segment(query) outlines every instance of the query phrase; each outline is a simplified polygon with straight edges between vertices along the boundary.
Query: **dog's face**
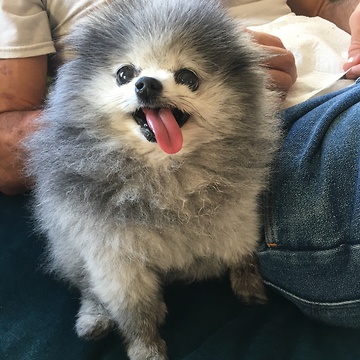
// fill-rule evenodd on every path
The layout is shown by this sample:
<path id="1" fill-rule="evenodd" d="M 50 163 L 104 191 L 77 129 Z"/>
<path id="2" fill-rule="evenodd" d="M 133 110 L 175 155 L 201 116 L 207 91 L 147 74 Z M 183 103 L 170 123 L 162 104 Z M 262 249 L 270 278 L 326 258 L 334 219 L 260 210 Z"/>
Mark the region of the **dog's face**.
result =
<path id="1" fill-rule="evenodd" d="M 215 2 L 199 1 L 198 9 L 192 4 L 189 12 L 185 1 L 161 1 L 148 3 L 139 1 L 135 5 L 118 3 L 119 10 L 106 12 L 100 18 L 94 18 L 82 27 L 78 27 L 72 39 L 77 52 L 72 71 L 80 72 L 75 75 L 88 111 L 96 114 L 94 126 L 144 157 L 149 155 L 153 161 L 163 160 L 171 155 L 179 156 L 189 153 L 201 145 L 238 130 L 239 125 L 234 122 L 234 118 L 239 118 L 249 96 L 255 96 L 251 91 L 257 57 L 247 36 L 236 32 L 233 24 Z"/>
<path id="2" fill-rule="evenodd" d="M 120 59 L 116 56 L 112 68 L 106 68 L 99 71 L 86 91 L 88 97 L 94 99 L 97 108 L 102 110 L 109 118 L 110 131 L 134 148 L 141 154 L 150 153 L 161 158 L 165 157 L 169 154 L 175 154 L 186 151 L 193 142 L 211 141 L 210 137 L 216 133 L 212 128 L 211 119 L 219 117 L 217 113 L 221 108 L 220 104 L 224 102 L 224 93 L 216 83 L 211 82 L 207 73 L 197 64 L 190 62 L 191 57 L 183 55 L 183 59 L 175 54 L 179 49 L 167 49 L 160 45 L 153 54 L 153 49 L 136 48 L 124 58 Z"/>

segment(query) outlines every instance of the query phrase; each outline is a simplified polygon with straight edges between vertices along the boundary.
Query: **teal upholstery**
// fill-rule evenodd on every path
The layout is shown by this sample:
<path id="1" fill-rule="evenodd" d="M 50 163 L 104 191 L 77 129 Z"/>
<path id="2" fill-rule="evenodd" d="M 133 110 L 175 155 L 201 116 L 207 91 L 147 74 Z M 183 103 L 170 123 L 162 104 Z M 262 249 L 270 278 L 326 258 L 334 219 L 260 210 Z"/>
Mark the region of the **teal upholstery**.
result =
<path id="1" fill-rule="evenodd" d="M 316 324 L 304 316 L 293 304 L 273 293 L 269 294 L 269 304 L 262 306 L 244 306 L 233 296 L 227 278 L 191 284 L 174 284 L 165 289 L 165 297 L 169 312 L 163 331 L 163 335 L 167 343 L 170 360 L 350 360 L 360 359 L 360 330 L 345 329 Z M 78 339 L 74 331 L 74 323 L 78 305 L 78 293 L 68 288 L 66 284 L 45 273 L 41 266 L 44 258 L 43 239 L 34 233 L 28 206 L 29 196 L 6 197 L 0 194 L 0 359 L 19 360 L 127 360 L 120 335 L 114 333 L 99 341 L 85 341 Z"/>

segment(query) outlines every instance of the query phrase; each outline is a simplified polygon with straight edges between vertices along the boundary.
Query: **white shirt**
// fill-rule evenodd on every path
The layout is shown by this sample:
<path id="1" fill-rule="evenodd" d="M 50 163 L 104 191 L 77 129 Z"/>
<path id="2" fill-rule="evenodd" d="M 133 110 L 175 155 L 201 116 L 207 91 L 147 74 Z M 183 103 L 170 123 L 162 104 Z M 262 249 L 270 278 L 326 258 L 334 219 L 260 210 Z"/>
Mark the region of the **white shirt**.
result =
<path id="1" fill-rule="evenodd" d="M 0 0 L 0 58 L 16 58 L 34 56 L 54 53 L 58 48 L 60 39 L 67 33 L 74 22 L 95 6 L 100 5 L 107 0 Z M 250 17 L 254 17 L 254 12 L 260 14 L 266 14 L 265 19 L 272 20 L 281 15 L 290 11 L 286 5 L 286 0 L 223 0 L 226 5 L 234 10 L 234 16 L 243 18 Z M 260 19 L 261 15 L 254 18 Z M 252 21 L 252 25 L 258 24 Z"/>
<path id="2" fill-rule="evenodd" d="M 106 0 L 0 0 L 0 58 L 15 58 L 28 57 L 48 54 L 56 52 L 59 41 L 69 30 L 74 21 L 82 16 L 93 7 L 105 1 Z"/>

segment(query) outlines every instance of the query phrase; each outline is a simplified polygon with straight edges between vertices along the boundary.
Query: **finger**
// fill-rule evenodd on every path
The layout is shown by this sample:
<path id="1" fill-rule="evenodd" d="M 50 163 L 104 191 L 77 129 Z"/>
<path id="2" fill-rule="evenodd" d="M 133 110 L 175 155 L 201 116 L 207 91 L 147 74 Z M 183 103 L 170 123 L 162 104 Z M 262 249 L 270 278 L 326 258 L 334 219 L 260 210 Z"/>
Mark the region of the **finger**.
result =
<path id="1" fill-rule="evenodd" d="M 345 71 L 356 65 L 360 64 L 360 53 L 356 54 L 355 53 L 353 54 L 349 52 L 349 56 L 348 60 L 344 63 L 343 68 Z"/>
<path id="2" fill-rule="evenodd" d="M 350 55 L 348 60 L 344 63 L 343 68 L 346 72 L 347 70 L 346 77 L 348 79 L 355 79 L 359 77 L 360 75 L 360 54 L 354 55 L 352 56 L 350 52 L 349 53 Z"/>
<path id="3" fill-rule="evenodd" d="M 261 32 L 257 32 L 247 29 L 246 31 L 251 34 L 252 37 L 254 41 L 260 45 L 265 46 L 276 47 L 285 49 L 285 48 L 281 40 L 277 37 L 273 35 Z"/>
<path id="4" fill-rule="evenodd" d="M 274 47 L 266 47 L 267 52 L 271 55 L 264 61 L 263 65 L 270 70 L 274 70 L 282 72 L 290 76 L 292 85 L 296 81 L 297 77 L 297 70 L 294 55 L 289 50 L 285 49 L 281 49 Z"/>
<path id="5" fill-rule="evenodd" d="M 349 79 L 354 80 L 360 77 L 360 64 L 352 66 L 346 74 L 346 78 Z"/>
<path id="6" fill-rule="evenodd" d="M 284 97 L 293 84 L 293 80 L 290 75 L 282 71 L 271 69 L 270 68 L 269 73 L 270 79 L 268 87 L 269 89 L 279 91 L 279 92 L 284 94 Z"/>

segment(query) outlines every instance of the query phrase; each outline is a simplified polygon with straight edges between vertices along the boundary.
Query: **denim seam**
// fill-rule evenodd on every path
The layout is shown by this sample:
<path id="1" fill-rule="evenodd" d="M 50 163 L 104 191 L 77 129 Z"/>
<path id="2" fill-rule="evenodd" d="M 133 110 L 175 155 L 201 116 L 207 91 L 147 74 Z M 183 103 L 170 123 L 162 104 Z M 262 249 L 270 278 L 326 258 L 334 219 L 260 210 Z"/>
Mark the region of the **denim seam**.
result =
<path id="1" fill-rule="evenodd" d="M 304 253 L 329 252 L 336 251 L 340 248 L 341 249 L 347 248 L 353 250 L 355 250 L 360 249 L 360 244 L 354 244 L 342 242 L 338 244 L 330 247 L 317 247 L 311 246 L 313 247 L 299 248 L 290 247 L 287 245 L 282 245 L 277 243 L 277 244 L 276 248 L 272 248 L 268 245 L 272 245 L 267 243 L 268 247 L 267 249 L 259 251 L 258 254 L 265 253 L 268 251 L 286 253 L 295 252 L 298 254 Z"/>
<path id="2" fill-rule="evenodd" d="M 272 189 L 269 189 L 271 190 L 267 191 L 264 197 L 265 199 L 264 203 L 265 202 L 264 206 L 266 210 L 264 219 L 265 225 L 265 243 L 268 249 L 269 248 L 276 248 L 278 245 L 276 237 L 276 233 L 274 228 L 273 213 L 274 212 L 270 211 L 271 205 L 269 205 L 273 203 L 272 198 Z"/>
<path id="3" fill-rule="evenodd" d="M 313 305 L 317 306 L 321 305 L 322 306 L 337 306 L 350 305 L 360 303 L 360 300 L 351 300 L 340 302 L 332 302 L 325 303 L 321 302 L 311 301 L 301 298 L 277 286 L 272 283 L 265 280 L 264 281 L 265 284 L 272 287 L 277 290 L 300 302 L 313 306 Z"/>

